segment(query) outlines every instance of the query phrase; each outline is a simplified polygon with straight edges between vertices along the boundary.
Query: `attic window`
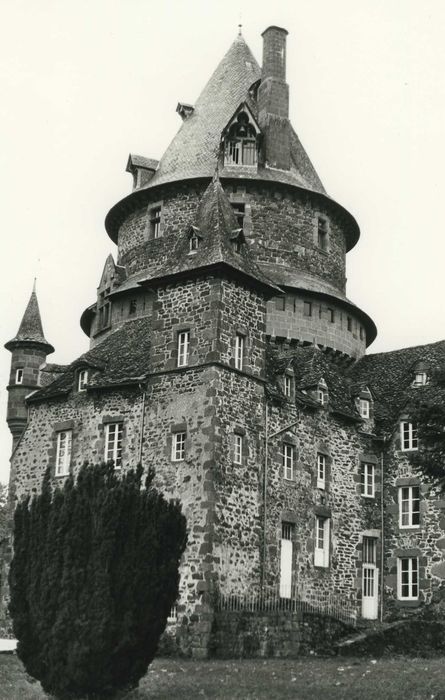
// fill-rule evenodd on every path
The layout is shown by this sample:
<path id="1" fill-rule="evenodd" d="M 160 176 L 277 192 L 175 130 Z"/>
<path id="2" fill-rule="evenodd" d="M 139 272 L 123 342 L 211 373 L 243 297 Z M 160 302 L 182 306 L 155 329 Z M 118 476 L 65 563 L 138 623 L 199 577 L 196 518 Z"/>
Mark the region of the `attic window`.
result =
<path id="1" fill-rule="evenodd" d="M 241 111 L 238 115 L 236 120 L 229 129 L 225 139 L 225 165 L 256 165 L 257 161 L 257 134 L 256 130 L 249 120 L 249 116 L 245 111 Z"/>
<path id="2" fill-rule="evenodd" d="M 86 391 L 87 387 L 88 379 L 88 370 L 81 370 L 78 375 L 78 392 L 82 392 Z"/>
<path id="3" fill-rule="evenodd" d="M 137 299 L 130 299 L 129 306 L 128 315 L 131 316 L 136 314 L 137 308 Z"/>
<path id="4" fill-rule="evenodd" d="M 414 375 L 414 379 L 413 384 L 414 387 L 425 386 L 428 382 L 428 376 L 426 371 L 416 371 Z"/>
<path id="5" fill-rule="evenodd" d="M 322 405 L 326 405 L 328 402 L 328 389 L 326 384 L 324 380 L 322 379 L 319 383 L 317 387 L 317 398 L 318 402 Z"/>
<path id="6" fill-rule="evenodd" d="M 190 236 L 189 243 L 190 252 L 195 252 L 198 250 L 199 244 L 199 238 L 196 233 L 194 233 Z"/>

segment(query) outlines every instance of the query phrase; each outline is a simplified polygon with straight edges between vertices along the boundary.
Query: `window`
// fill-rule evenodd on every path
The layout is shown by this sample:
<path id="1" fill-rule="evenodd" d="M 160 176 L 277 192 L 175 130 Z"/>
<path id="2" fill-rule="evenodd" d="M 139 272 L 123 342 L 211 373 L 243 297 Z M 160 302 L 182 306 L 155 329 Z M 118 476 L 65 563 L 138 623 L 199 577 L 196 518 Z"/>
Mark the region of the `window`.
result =
<path id="1" fill-rule="evenodd" d="M 295 449 L 294 445 L 287 443 L 283 443 L 283 452 L 282 456 L 283 470 L 283 478 L 287 480 L 293 480 L 294 478 Z"/>
<path id="2" fill-rule="evenodd" d="M 189 243 L 190 252 L 195 252 L 198 250 L 199 244 L 199 238 L 196 233 L 194 233 L 190 236 Z"/>
<path id="3" fill-rule="evenodd" d="M 172 440 L 172 461 L 183 461 L 185 458 L 185 448 L 186 432 L 177 432 L 173 433 Z"/>
<path id="4" fill-rule="evenodd" d="M 231 205 L 236 217 L 238 225 L 239 228 L 243 230 L 244 228 L 245 206 L 245 203 L 236 203 L 232 202 Z"/>
<path id="5" fill-rule="evenodd" d="M 370 416 L 370 402 L 368 399 L 364 399 L 360 398 L 359 401 L 359 408 L 360 416 L 365 419 L 368 419 Z"/>
<path id="6" fill-rule="evenodd" d="M 400 557 L 398 560 L 398 600 L 417 600 L 419 593 L 419 584 L 418 580 L 419 574 L 419 565 L 417 557 Z"/>
<path id="7" fill-rule="evenodd" d="M 235 368 L 241 370 L 243 369 L 244 341 L 244 337 L 240 334 L 236 334 L 235 341 Z"/>
<path id="8" fill-rule="evenodd" d="M 314 566 L 325 567 L 325 568 L 329 567 L 329 529 L 330 531 L 329 523 L 329 519 L 325 517 L 316 516 L 315 542 L 314 561 Z"/>
<path id="9" fill-rule="evenodd" d="M 113 460 L 115 468 L 120 468 L 122 465 L 122 446 L 123 424 L 122 422 L 117 422 L 115 423 L 107 423 L 105 429 L 105 444 L 104 458 L 106 462 Z"/>
<path id="10" fill-rule="evenodd" d="M 293 545 L 294 533 L 294 523 L 282 522 L 280 556 L 280 598 L 291 598 L 292 586 Z"/>
<path id="11" fill-rule="evenodd" d="M 375 498 L 375 465 L 371 463 L 361 463 L 361 495 L 365 497 L 371 498 Z"/>
<path id="12" fill-rule="evenodd" d="M 107 299 L 110 292 L 110 288 L 109 287 L 99 294 L 98 305 L 98 328 L 101 329 L 109 326 L 111 319 L 111 302 Z"/>
<path id="13" fill-rule="evenodd" d="M 409 421 L 401 421 L 400 425 L 401 435 L 401 450 L 404 451 L 413 450 L 417 450 L 418 448 L 417 426 L 413 423 Z"/>
<path id="14" fill-rule="evenodd" d="M 78 392 L 82 392 L 86 391 L 87 387 L 88 379 L 88 370 L 82 370 L 79 372 L 78 379 Z"/>
<path id="15" fill-rule="evenodd" d="M 55 466 L 55 476 L 65 476 L 69 474 L 69 469 L 71 460 L 72 440 L 72 430 L 65 430 L 57 433 L 56 465 Z"/>
<path id="16" fill-rule="evenodd" d="M 162 207 L 159 206 L 152 208 L 149 212 L 150 228 L 151 238 L 157 239 L 161 237 L 161 208 Z"/>
<path id="17" fill-rule="evenodd" d="M 317 488 L 325 489 L 326 485 L 326 474 L 327 460 L 326 455 L 317 452 Z"/>
<path id="18" fill-rule="evenodd" d="M 23 368 L 20 368 L 16 369 L 15 379 L 15 383 L 18 384 L 22 384 L 23 382 Z"/>
<path id="19" fill-rule="evenodd" d="M 329 230 L 328 223 L 327 219 L 322 217 L 318 217 L 317 226 L 317 244 L 320 249 L 327 252 L 328 246 L 328 236 Z"/>
<path id="20" fill-rule="evenodd" d="M 413 385 L 417 387 L 426 385 L 428 382 L 428 378 L 427 373 L 423 371 L 420 371 L 415 373 L 415 375 Z"/>
<path id="21" fill-rule="evenodd" d="M 351 332 L 352 332 L 352 319 L 349 315 L 347 318 L 347 330 Z"/>
<path id="22" fill-rule="evenodd" d="M 303 315 L 307 317 L 313 316 L 312 315 L 312 303 L 307 301 L 304 301 L 303 308 Z"/>
<path id="23" fill-rule="evenodd" d="M 177 621 L 177 604 L 174 604 L 171 608 L 167 619 L 167 623 L 170 624 L 175 624 Z"/>
<path id="24" fill-rule="evenodd" d="M 225 142 L 225 155 L 224 157 L 225 165 L 255 165 L 257 161 L 257 154 L 256 131 L 253 125 L 249 123 L 249 118 L 246 112 L 242 111 L 238 116 L 236 121 L 229 129 Z"/>
<path id="25" fill-rule="evenodd" d="M 235 252 L 237 253 L 241 253 L 242 249 L 243 240 L 244 240 L 241 234 L 234 237 L 231 242 Z"/>
<path id="26" fill-rule="evenodd" d="M 328 318 L 330 323 L 334 323 L 335 321 L 335 310 L 329 307 L 327 309 Z"/>
<path id="27" fill-rule="evenodd" d="M 285 309 L 285 298 L 284 296 L 282 297 L 277 297 L 275 300 L 275 306 L 277 310 L 284 311 Z"/>
<path id="28" fill-rule="evenodd" d="M 242 464 L 243 442 L 243 435 L 236 433 L 234 435 L 234 464 Z"/>
<path id="29" fill-rule="evenodd" d="M 285 375 L 284 378 L 284 393 L 286 397 L 290 398 L 292 394 L 292 377 Z"/>
<path id="30" fill-rule="evenodd" d="M 399 527 L 402 528 L 420 527 L 420 490 L 419 486 L 407 486 L 405 487 L 399 487 L 398 493 L 399 499 Z"/>
<path id="31" fill-rule="evenodd" d="M 189 361 L 189 349 L 190 335 L 190 331 L 186 330 L 178 333 L 178 347 L 177 366 L 180 367 L 187 366 Z"/>
<path id="32" fill-rule="evenodd" d="M 328 402 L 328 392 L 326 387 L 320 384 L 317 388 L 317 398 L 318 402 L 322 405 L 326 405 Z"/>
<path id="33" fill-rule="evenodd" d="M 137 300 L 135 299 L 131 299 L 129 303 L 129 309 L 128 314 L 129 316 L 134 315 L 136 314 L 137 308 Z"/>

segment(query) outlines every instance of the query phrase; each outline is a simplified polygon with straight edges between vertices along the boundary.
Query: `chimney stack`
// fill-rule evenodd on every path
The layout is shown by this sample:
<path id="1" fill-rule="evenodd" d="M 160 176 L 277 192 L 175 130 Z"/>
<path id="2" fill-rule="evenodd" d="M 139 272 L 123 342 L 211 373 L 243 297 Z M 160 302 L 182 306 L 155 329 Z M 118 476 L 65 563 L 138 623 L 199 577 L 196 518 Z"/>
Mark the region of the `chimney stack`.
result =
<path id="1" fill-rule="evenodd" d="M 289 88 L 286 82 L 286 44 L 287 30 L 274 26 L 270 26 L 263 33 L 263 56 L 262 77 L 258 92 L 259 121 L 265 135 L 265 161 L 271 167 L 288 170 L 290 166 L 290 126 L 288 118 L 289 114 Z"/>

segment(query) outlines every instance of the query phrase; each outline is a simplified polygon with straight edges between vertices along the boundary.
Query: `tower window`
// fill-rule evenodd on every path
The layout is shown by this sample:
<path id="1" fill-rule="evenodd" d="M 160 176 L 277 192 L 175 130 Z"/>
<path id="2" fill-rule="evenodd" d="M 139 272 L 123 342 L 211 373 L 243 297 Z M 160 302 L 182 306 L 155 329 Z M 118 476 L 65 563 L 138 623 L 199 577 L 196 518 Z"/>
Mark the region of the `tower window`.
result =
<path id="1" fill-rule="evenodd" d="M 161 231 L 161 206 L 157 206 L 152 208 L 149 212 L 150 228 L 151 238 L 155 239 L 160 238 L 162 234 Z"/>
<path id="2" fill-rule="evenodd" d="M 329 397 L 327 387 L 325 384 L 319 384 L 317 388 L 317 399 L 318 401 L 322 406 L 327 404 L 328 402 Z"/>
<path id="3" fill-rule="evenodd" d="M 334 309 L 328 307 L 327 310 L 328 318 L 330 323 L 334 323 L 335 321 L 335 313 Z"/>
<path id="4" fill-rule="evenodd" d="M 239 370 L 243 370 L 244 352 L 244 336 L 240 334 L 236 334 L 235 339 L 235 368 Z"/>
<path id="5" fill-rule="evenodd" d="M 64 431 L 57 432 L 57 444 L 56 457 L 55 476 L 65 476 L 69 474 L 69 468 L 71 460 L 72 440 L 72 430 L 68 430 Z"/>
<path id="6" fill-rule="evenodd" d="M 225 140 L 225 153 L 224 157 L 225 165 L 255 165 L 257 162 L 257 134 L 253 125 L 249 122 L 249 118 L 246 112 L 242 111 L 238 116 L 235 123 L 231 125 Z"/>
<path id="7" fill-rule="evenodd" d="M 347 330 L 351 332 L 352 330 L 352 319 L 349 315 L 347 318 Z"/>
<path id="8" fill-rule="evenodd" d="M 243 203 L 238 203 L 232 202 L 231 205 L 234 211 L 237 221 L 239 228 L 244 229 L 245 206 L 245 204 Z"/>
<path id="9" fill-rule="evenodd" d="M 18 384 L 22 384 L 23 382 L 23 368 L 18 368 L 17 370 L 16 368 L 15 379 L 15 383 Z"/>
<path id="10" fill-rule="evenodd" d="M 178 367 L 183 367 L 188 365 L 189 359 L 189 351 L 190 335 L 190 331 L 186 330 L 178 333 L 177 364 Z"/>
<path id="11" fill-rule="evenodd" d="M 329 227 L 327 219 L 322 217 L 318 217 L 317 224 L 317 242 L 318 246 L 321 250 L 326 252 L 328 249 L 328 245 Z"/>
<path id="12" fill-rule="evenodd" d="M 111 321 L 111 303 L 108 298 L 110 291 L 110 287 L 107 287 L 104 291 L 99 294 L 98 307 L 98 326 L 99 330 L 105 328 L 109 326 Z"/>
<path id="13" fill-rule="evenodd" d="M 243 442 L 243 435 L 236 433 L 234 435 L 234 463 L 239 465 L 242 464 Z"/>
<path id="14" fill-rule="evenodd" d="M 292 377 L 285 374 L 284 379 L 284 393 L 286 397 L 291 398 L 292 394 Z"/>
<path id="15" fill-rule="evenodd" d="M 114 423 L 110 423 L 106 424 L 105 443 L 104 458 L 106 462 L 113 460 L 115 468 L 120 468 L 122 465 L 122 448 L 123 426 L 123 422 L 118 422 Z"/>
<path id="16" fill-rule="evenodd" d="M 312 303 L 307 301 L 304 301 L 303 306 L 303 315 L 307 317 L 311 317 L 312 315 Z"/>
<path id="17" fill-rule="evenodd" d="M 88 370 L 82 370 L 79 372 L 78 379 L 78 392 L 82 392 L 86 391 L 87 387 L 88 379 Z"/>

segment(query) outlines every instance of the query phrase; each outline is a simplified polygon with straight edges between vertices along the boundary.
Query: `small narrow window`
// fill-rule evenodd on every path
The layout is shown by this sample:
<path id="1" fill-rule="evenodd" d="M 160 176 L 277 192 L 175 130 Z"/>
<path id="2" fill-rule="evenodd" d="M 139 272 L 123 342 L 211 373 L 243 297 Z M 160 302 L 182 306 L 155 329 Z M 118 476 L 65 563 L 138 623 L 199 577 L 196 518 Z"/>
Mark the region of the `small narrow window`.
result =
<path id="1" fill-rule="evenodd" d="M 290 398 L 292 395 L 292 377 L 285 374 L 284 379 L 284 393 L 286 397 Z"/>
<path id="2" fill-rule="evenodd" d="M 190 236 L 189 243 L 190 252 L 195 252 L 198 250 L 199 244 L 199 237 L 195 234 L 197 233 L 194 233 Z"/>
<path id="3" fill-rule="evenodd" d="M 177 621 L 177 606 L 175 603 L 171 608 L 167 619 L 167 623 L 170 624 L 175 624 Z"/>
<path id="4" fill-rule="evenodd" d="M 234 435 L 234 464 L 242 464 L 243 444 L 243 435 L 236 433 Z"/>
<path id="5" fill-rule="evenodd" d="M 368 419 L 370 416 L 370 402 L 368 399 L 364 399 L 360 398 L 359 408 L 360 412 L 360 416 L 365 419 Z"/>
<path id="6" fill-rule="evenodd" d="M 69 469 L 71 460 L 72 442 L 72 430 L 65 430 L 57 433 L 56 465 L 55 468 L 55 476 L 65 476 L 69 474 Z"/>
<path id="7" fill-rule="evenodd" d="M 285 309 L 285 298 L 284 296 L 282 297 L 276 297 L 275 302 L 276 309 L 280 311 L 284 311 Z"/>
<path id="8" fill-rule="evenodd" d="M 328 317 L 330 323 L 334 323 L 335 321 L 335 313 L 334 309 L 328 307 L 327 309 Z"/>
<path id="9" fill-rule="evenodd" d="M 325 455 L 321 453 L 317 453 L 317 488 L 322 489 L 326 489 L 326 474 L 327 460 Z"/>
<path id="10" fill-rule="evenodd" d="M 303 308 L 303 315 L 307 317 L 311 317 L 312 315 L 312 303 L 307 301 L 304 301 Z"/>
<path id="11" fill-rule="evenodd" d="M 245 203 L 236 203 L 232 202 L 231 205 L 234 211 L 237 220 L 238 226 L 240 229 L 244 230 L 245 207 Z"/>
<path id="12" fill-rule="evenodd" d="M 398 560 L 398 587 L 398 600 L 417 600 L 419 593 L 419 562 L 417 557 L 400 557 Z"/>
<path id="13" fill-rule="evenodd" d="M 361 494 L 363 497 L 374 498 L 375 496 L 375 468 L 374 464 L 370 463 L 361 463 Z"/>
<path id="14" fill-rule="evenodd" d="M 319 385 L 317 389 L 317 398 L 318 402 L 322 405 L 326 405 L 328 402 L 328 392 L 326 387 L 322 386 Z"/>
<path id="15" fill-rule="evenodd" d="M 321 250 L 326 252 L 328 248 L 328 221 L 322 217 L 318 217 L 317 228 L 317 240 L 318 246 Z"/>
<path id="16" fill-rule="evenodd" d="M 409 421 L 401 421 L 400 425 L 401 439 L 401 451 L 417 450 L 418 448 L 417 425 Z"/>
<path id="17" fill-rule="evenodd" d="M 405 528 L 420 527 L 420 490 L 419 486 L 399 487 L 399 528 Z"/>
<path id="18" fill-rule="evenodd" d="M 287 443 L 283 443 L 283 452 L 282 456 L 283 472 L 283 478 L 287 480 L 294 480 L 295 449 L 294 445 Z"/>
<path id="19" fill-rule="evenodd" d="M 351 332 L 352 332 L 352 319 L 349 315 L 347 318 L 347 330 Z"/>
<path id="20" fill-rule="evenodd" d="M 244 336 L 240 334 L 236 334 L 235 341 L 235 367 L 239 370 L 243 370 L 244 352 Z"/>
<path id="21" fill-rule="evenodd" d="M 190 334 L 189 330 L 178 332 L 177 365 L 179 367 L 183 367 L 188 365 L 189 359 L 189 352 Z"/>
<path id="22" fill-rule="evenodd" d="M 177 432 L 173 433 L 172 440 L 172 461 L 183 461 L 185 458 L 185 448 L 186 432 Z"/>
<path id="23" fill-rule="evenodd" d="M 329 567 L 329 557 L 330 535 L 329 519 L 324 517 L 316 516 L 315 539 L 314 561 L 314 565 L 325 568 Z"/>
<path id="24" fill-rule="evenodd" d="M 364 338 L 364 330 L 362 326 L 360 326 L 360 339 L 363 340 Z"/>
<path id="25" fill-rule="evenodd" d="M 79 392 L 83 392 L 87 390 L 88 378 L 88 370 L 82 370 L 79 372 L 78 379 L 78 390 Z"/>
<path id="26" fill-rule="evenodd" d="M 104 458 L 106 462 L 113 461 L 115 468 L 121 468 L 122 464 L 122 446 L 123 426 L 123 422 L 117 422 L 115 423 L 107 423 L 105 433 L 105 443 Z"/>
<path id="27" fill-rule="evenodd" d="M 99 294 L 98 305 L 98 328 L 101 329 L 109 326 L 111 319 L 111 303 L 108 298 L 110 291 L 109 287 Z"/>
<path id="28" fill-rule="evenodd" d="M 279 589 L 281 598 L 291 598 L 292 590 L 293 551 L 294 529 L 294 523 L 282 522 L 281 534 L 280 559 L 280 587 Z"/>
<path id="29" fill-rule="evenodd" d="M 150 219 L 150 229 L 152 238 L 157 239 L 161 237 L 161 207 L 159 206 L 151 209 L 149 213 Z"/>
<path id="30" fill-rule="evenodd" d="M 15 383 L 18 384 L 22 384 L 23 382 L 23 368 L 18 368 L 17 370 L 16 368 L 15 379 Z"/>
<path id="31" fill-rule="evenodd" d="M 129 316 L 135 315 L 137 310 L 137 299 L 131 299 L 129 303 L 129 310 L 128 312 Z"/>

